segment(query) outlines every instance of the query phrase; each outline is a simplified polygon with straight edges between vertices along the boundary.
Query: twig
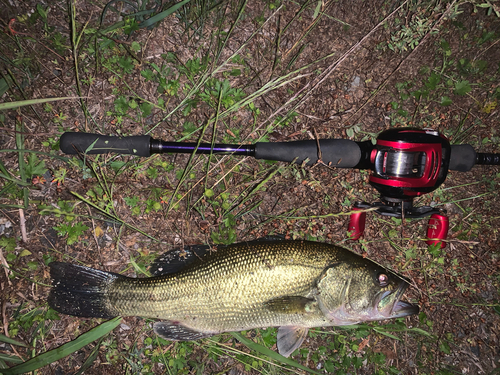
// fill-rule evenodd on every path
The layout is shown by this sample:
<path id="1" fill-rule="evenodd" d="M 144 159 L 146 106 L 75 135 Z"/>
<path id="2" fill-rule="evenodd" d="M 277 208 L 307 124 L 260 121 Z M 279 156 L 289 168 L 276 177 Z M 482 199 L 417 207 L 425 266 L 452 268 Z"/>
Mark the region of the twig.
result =
<path id="1" fill-rule="evenodd" d="M 28 241 L 27 235 L 25 222 L 24 209 L 22 208 L 19 209 L 20 225 L 22 237 L 23 242 L 25 243 L 29 242 Z"/>
<path id="2" fill-rule="evenodd" d="M 8 331 L 8 322 L 6 314 L 6 304 L 8 303 L 4 300 L 2 303 L 2 310 L 3 328 L 5 336 L 10 337 Z"/>
<path id="3" fill-rule="evenodd" d="M 12 286 L 12 282 L 10 280 L 9 276 L 11 272 L 7 262 L 3 255 L 2 249 L 0 246 L 0 262 L 3 266 L 7 279 L 9 286 Z"/>

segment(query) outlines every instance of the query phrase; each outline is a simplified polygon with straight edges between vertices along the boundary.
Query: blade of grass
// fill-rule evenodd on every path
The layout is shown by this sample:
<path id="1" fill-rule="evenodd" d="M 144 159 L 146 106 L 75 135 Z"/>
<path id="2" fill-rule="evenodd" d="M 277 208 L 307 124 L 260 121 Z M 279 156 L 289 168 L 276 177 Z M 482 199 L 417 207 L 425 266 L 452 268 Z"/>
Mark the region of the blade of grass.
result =
<path id="1" fill-rule="evenodd" d="M 282 170 L 282 167 L 278 167 L 272 171 L 261 181 L 257 184 L 249 191 L 248 195 L 242 197 L 241 201 L 240 201 L 227 211 L 225 212 L 227 213 L 231 213 L 235 209 L 242 206 L 255 194 L 264 187 L 267 183 L 275 174 L 281 170 Z"/>
<path id="2" fill-rule="evenodd" d="M 178 3 L 148 19 L 140 23 L 139 26 L 141 28 L 146 28 L 156 23 L 161 21 L 165 18 L 177 11 L 180 8 L 191 1 L 192 0 L 185 0 L 183 1 Z"/>
<path id="3" fill-rule="evenodd" d="M 246 353 L 231 346 L 225 345 L 223 343 L 217 342 L 210 340 L 214 345 L 209 347 L 210 351 L 216 355 L 220 357 L 226 357 L 228 356 L 234 360 L 239 362 L 255 370 L 259 373 L 268 373 L 262 368 L 264 367 L 259 366 L 259 362 L 264 363 L 271 365 L 273 369 L 278 368 L 291 371 L 293 373 L 299 374 L 303 374 L 303 372 L 299 370 L 293 370 L 289 368 L 276 363 L 271 360 L 266 360 L 257 354 L 258 355 L 253 355 L 249 353 Z M 257 361 L 257 366 L 248 363 L 241 359 L 243 356 L 255 359 Z M 273 371 L 272 374 L 279 374 L 280 372 Z"/>
<path id="4" fill-rule="evenodd" d="M 75 375 L 77 375 L 84 374 L 87 369 L 90 368 L 96 359 L 98 355 L 101 344 L 105 337 L 101 337 L 97 343 L 95 344 L 94 348 L 91 353 L 87 358 L 79 370 Z"/>
<path id="5" fill-rule="evenodd" d="M 79 99 L 79 97 L 59 97 L 55 98 L 35 99 L 34 99 L 12 102 L 0 103 L 0 110 L 3 110 L 12 109 L 24 106 L 28 106 L 36 104 L 40 104 L 55 101 L 65 100 L 72 99 Z"/>
<path id="6" fill-rule="evenodd" d="M 291 359 L 287 358 L 276 352 L 262 345 L 256 343 L 252 340 L 248 339 L 238 332 L 231 332 L 231 335 L 250 349 L 269 357 L 274 360 L 278 361 L 280 363 L 288 365 L 305 371 L 314 374 L 323 374 L 321 373 L 308 368 Z"/>
<path id="7" fill-rule="evenodd" d="M 21 342 L 8 337 L 2 334 L 0 334 L 0 342 L 8 343 L 9 344 L 19 346 L 27 347 L 27 345 Z"/>
<path id="8" fill-rule="evenodd" d="M 59 360 L 79 350 L 94 341 L 106 335 L 120 324 L 122 319 L 121 317 L 117 317 L 105 322 L 78 337 L 74 340 L 54 349 L 37 356 L 17 366 L 2 370 L 2 375 L 15 375 L 33 371 Z"/>
<path id="9" fill-rule="evenodd" d="M 22 359 L 16 356 L 11 356 L 6 354 L 0 353 L 0 361 L 11 362 L 9 363 L 19 364 L 24 362 Z M 1 366 L 0 368 L 2 368 Z M 5 368 L 7 368 L 6 366 Z"/>
<path id="10" fill-rule="evenodd" d="M 16 146 L 18 150 L 18 158 L 19 170 L 21 181 L 26 182 L 26 167 L 24 157 L 24 134 L 22 118 L 20 115 L 16 119 L 16 133 L 15 137 L 16 141 Z M 26 208 L 28 207 L 29 192 L 27 188 L 23 186 L 23 207 Z"/>

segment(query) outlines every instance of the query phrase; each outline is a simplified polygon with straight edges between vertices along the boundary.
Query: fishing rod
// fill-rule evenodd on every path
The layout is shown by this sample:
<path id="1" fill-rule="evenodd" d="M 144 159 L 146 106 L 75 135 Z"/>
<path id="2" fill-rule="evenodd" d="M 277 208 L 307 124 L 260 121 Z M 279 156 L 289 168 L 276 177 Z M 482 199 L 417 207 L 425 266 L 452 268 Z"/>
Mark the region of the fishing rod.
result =
<path id="1" fill-rule="evenodd" d="M 122 137 L 85 133 L 67 132 L 62 135 L 60 141 L 60 150 L 67 154 L 87 153 L 94 154 L 116 153 L 148 157 L 154 154 L 170 153 L 225 154 L 248 156 L 260 159 L 311 165 L 322 163 L 331 167 L 363 169 L 372 170 L 368 181 L 380 194 L 380 201 L 372 203 L 356 202 L 353 208 L 354 213 L 350 215 L 349 230 L 351 240 L 358 240 L 365 230 L 366 209 L 373 208 L 377 214 L 399 218 L 422 218 L 430 216 L 427 232 L 427 245 L 441 243 L 441 248 L 445 247 L 449 223 L 444 211 L 428 206 L 413 207 L 413 199 L 436 190 L 445 180 L 449 169 L 466 173 L 475 165 L 500 165 L 500 154 L 476 152 L 472 146 L 467 144 L 451 145 L 446 137 L 436 131 L 410 128 L 395 128 L 380 133 L 374 145 L 371 141 L 358 142 L 344 139 L 326 139 L 283 142 L 258 142 L 254 144 L 223 144 L 176 142 L 170 142 L 154 139 L 148 135 Z"/>

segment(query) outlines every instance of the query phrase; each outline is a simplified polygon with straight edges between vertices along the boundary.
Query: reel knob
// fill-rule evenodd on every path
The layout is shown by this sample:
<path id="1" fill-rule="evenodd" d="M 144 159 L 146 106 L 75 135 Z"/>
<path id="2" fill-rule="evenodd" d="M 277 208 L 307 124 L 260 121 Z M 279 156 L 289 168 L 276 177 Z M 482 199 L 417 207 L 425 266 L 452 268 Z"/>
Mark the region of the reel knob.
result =
<path id="1" fill-rule="evenodd" d="M 357 213 L 351 213 L 350 218 L 348 229 L 349 234 L 350 232 L 349 239 L 352 240 L 358 240 L 363 234 L 365 228 L 366 216 L 366 212 L 361 212 Z M 351 209 L 354 211 L 361 210 L 361 208 L 355 206 Z"/>
<path id="2" fill-rule="evenodd" d="M 425 242 L 429 245 L 434 245 L 440 243 L 440 247 L 443 248 L 446 246 L 446 242 L 441 241 L 446 239 L 449 228 L 449 222 L 448 217 L 443 215 L 437 214 L 432 214 L 429 220 L 427 231 L 427 238 L 430 239 Z"/>

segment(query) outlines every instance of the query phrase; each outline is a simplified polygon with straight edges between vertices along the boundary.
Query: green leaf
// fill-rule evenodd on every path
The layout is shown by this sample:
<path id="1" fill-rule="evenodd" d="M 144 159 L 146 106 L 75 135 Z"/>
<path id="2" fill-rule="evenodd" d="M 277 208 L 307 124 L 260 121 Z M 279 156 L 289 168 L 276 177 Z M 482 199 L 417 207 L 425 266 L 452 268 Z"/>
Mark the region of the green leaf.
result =
<path id="1" fill-rule="evenodd" d="M 139 105 L 141 106 L 139 106 L 142 113 L 142 116 L 145 117 L 150 115 L 152 111 L 152 107 L 150 103 L 146 102 L 144 102 Z"/>
<path id="2" fill-rule="evenodd" d="M 119 66 L 123 68 L 124 72 L 129 73 L 130 73 L 133 71 L 134 67 L 131 57 L 127 56 L 123 56 L 119 59 L 118 64 Z"/>
<path id="3" fill-rule="evenodd" d="M 439 346 L 440 350 L 446 354 L 451 354 L 451 351 L 449 346 L 447 342 L 444 341 L 439 344 Z"/>
<path id="4" fill-rule="evenodd" d="M 128 102 L 127 100 L 124 96 L 120 96 L 114 101 L 114 105 L 115 111 L 119 114 L 126 114 L 129 108 Z"/>
<path id="5" fill-rule="evenodd" d="M 448 106 L 448 105 L 452 104 L 452 100 L 448 97 L 446 96 L 442 96 L 441 98 L 440 105 L 444 106 Z"/>
<path id="6" fill-rule="evenodd" d="M 123 29 L 126 34 L 129 35 L 130 35 L 135 31 L 139 30 L 140 26 L 135 19 L 130 19 L 130 18 L 126 20 L 125 25 Z"/>
<path id="7" fill-rule="evenodd" d="M 31 359 L 17 366 L 2 370 L 2 375 L 14 375 L 21 374 L 33 371 L 50 364 L 78 351 L 85 346 L 109 333 L 121 323 L 121 317 L 117 317 L 104 323 L 81 335 L 76 339 L 50 351 L 46 352 Z"/>
<path id="8" fill-rule="evenodd" d="M 34 176 L 40 176 L 44 175 L 47 170 L 45 167 L 45 163 L 44 160 L 40 161 L 37 155 L 31 152 L 28 156 L 25 171 L 27 178 L 31 178 Z"/>
<path id="9" fill-rule="evenodd" d="M 132 41 L 131 48 L 132 50 L 137 53 L 138 52 L 141 50 L 141 47 L 139 43 L 134 41 L 133 43 Z"/>
<path id="10" fill-rule="evenodd" d="M 500 315 L 500 305 L 497 305 L 493 306 L 493 308 L 494 312 L 498 315 Z"/>
<path id="11" fill-rule="evenodd" d="M 9 238 L 5 237 L 0 237 L 0 248 L 4 248 L 6 253 L 14 251 L 16 246 L 15 238 L 13 237 Z"/>
<path id="12" fill-rule="evenodd" d="M 471 91 L 472 89 L 468 81 L 460 81 L 455 84 L 455 93 L 462 96 L 465 95 Z"/>
<path id="13" fill-rule="evenodd" d="M 434 72 L 433 71 L 425 84 L 425 86 L 430 90 L 435 90 L 441 79 L 439 75 L 438 75 Z"/>
<path id="14" fill-rule="evenodd" d="M 115 160 L 110 163 L 111 168 L 116 172 L 118 172 L 123 166 L 127 164 L 127 163 L 123 161 Z"/>
<path id="15" fill-rule="evenodd" d="M 139 202 L 139 198 L 136 196 L 132 196 L 134 197 L 124 197 L 124 200 L 127 205 L 131 207 L 136 207 Z"/>
<path id="16" fill-rule="evenodd" d="M 154 74 L 152 70 L 150 69 L 146 69 L 141 71 L 141 74 L 145 79 L 150 81 L 154 79 Z"/>
<path id="17" fill-rule="evenodd" d="M 12 84 L 12 80 L 8 77 L 0 79 L 0 97 L 2 97 L 5 92 L 9 89 Z"/>
<path id="18" fill-rule="evenodd" d="M 38 13 L 46 23 L 47 19 L 47 14 L 48 14 L 47 10 L 43 9 L 43 8 L 41 4 L 37 4 L 36 8 Z M 49 9 L 48 6 L 47 9 Z"/>

